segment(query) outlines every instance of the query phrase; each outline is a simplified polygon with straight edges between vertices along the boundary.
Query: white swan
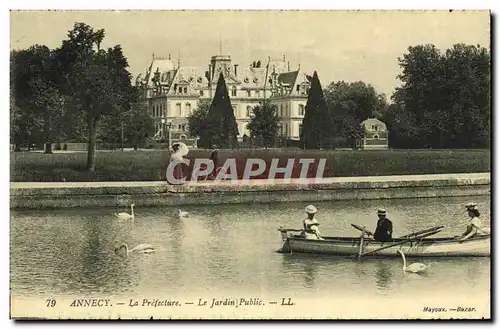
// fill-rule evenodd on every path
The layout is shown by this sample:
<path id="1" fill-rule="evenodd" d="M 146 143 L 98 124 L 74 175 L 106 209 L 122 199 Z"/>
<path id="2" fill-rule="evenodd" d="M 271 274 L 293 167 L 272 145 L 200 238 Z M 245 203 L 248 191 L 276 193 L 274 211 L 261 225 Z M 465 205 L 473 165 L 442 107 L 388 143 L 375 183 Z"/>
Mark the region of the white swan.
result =
<path id="1" fill-rule="evenodd" d="M 129 250 L 127 244 L 123 244 L 116 248 L 115 249 L 115 253 L 121 256 L 126 256 L 130 253 L 142 253 L 147 254 L 156 252 L 152 245 L 147 243 L 142 243 L 144 244 L 140 244 Z"/>
<path id="2" fill-rule="evenodd" d="M 125 220 L 126 219 L 134 219 L 135 215 L 134 212 L 134 208 L 135 204 L 131 204 L 131 214 L 129 214 L 125 212 L 119 213 L 115 213 L 115 215 L 117 218 Z"/>
<path id="3" fill-rule="evenodd" d="M 185 211 L 180 211 L 182 210 L 178 209 L 178 217 L 181 218 L 187 218 L 189 217 L 189 213 Z"/>
<path id="4" fill-rule="evenodd" d="M 403 272 L 417 273 L 417 274 L 426 272 L 429 269 L 430 265 L 426 265 L 421 263 L 414 263 L 407 266 L 406 265 L 406 259 L 404 254 L 401 250 L 397 250 L 398 253 L 402 256 L 403 262 Z"/>

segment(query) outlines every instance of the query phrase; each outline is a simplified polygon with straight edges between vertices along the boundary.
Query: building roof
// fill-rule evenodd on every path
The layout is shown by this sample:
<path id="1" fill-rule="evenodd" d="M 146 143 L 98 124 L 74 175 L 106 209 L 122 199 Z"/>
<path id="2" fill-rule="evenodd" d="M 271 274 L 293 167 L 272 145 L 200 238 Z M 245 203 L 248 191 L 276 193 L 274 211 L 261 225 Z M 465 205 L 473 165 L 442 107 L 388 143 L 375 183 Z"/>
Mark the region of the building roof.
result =
<path id="1" fill-rule="evenodd" d="M 369 118 L 361 122 L 361 125 L 364 126 L 377 124 L 382 126 L 382 127 L 386 128 L 386 124 L 378 119 L 376 118 Z"/>
<path id="2" fill-rule="evenodd" d="M 154 72 L 159 72 L 162 80 L 166 79 L 166 73 L 174 69 L 174 65 L 171 60 L 167 59 L 157 58 L 159 59 L 154 59 L 151 63 L 149 67 L 144 75 L 142 73 L 137 76 L 136 82 L 141 82 L 149 87 L 153 85 Z"/>

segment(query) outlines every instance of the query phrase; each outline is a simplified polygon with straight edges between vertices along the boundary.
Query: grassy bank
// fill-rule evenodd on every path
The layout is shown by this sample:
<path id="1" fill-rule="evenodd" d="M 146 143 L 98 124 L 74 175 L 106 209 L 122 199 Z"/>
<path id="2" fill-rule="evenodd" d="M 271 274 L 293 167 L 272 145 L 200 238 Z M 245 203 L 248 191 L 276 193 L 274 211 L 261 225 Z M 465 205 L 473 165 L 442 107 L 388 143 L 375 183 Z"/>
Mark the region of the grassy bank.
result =
<path id="1" fill-rule="evenodd" d="M 341 151 L 329 150 L 325 151 L 281 150 L 229 150 L 220 152 L 219 156 L 221 164 L 229 157 L 236 158 L 237 164 L 244 163 L 244 159 L 251 158 L 258 158 L 270 161 L 273 157 L 283 159 L 279 166 L 284 166 L 288 158 L 326 158 L 325 177 L 336 177 L 421 174 L 461 173 L 490 172 L 490 150 L 401 150 L 379 151 Z M 156 150 L 155 151 L 97 152 L 96 173 L 90 173 L 85 170 L 87 153 L 62 153 L 48 154 L 24 152 L 20 153 L 11 152 L 11 181 L 21 182 L 80 181 L 156 181 L 165 179 L 165 170 L 168 164 L 169 156 L 166 151 Z M 188 158 L 209 157 L 210 151 L 194 150 L 189 153 Z"/>

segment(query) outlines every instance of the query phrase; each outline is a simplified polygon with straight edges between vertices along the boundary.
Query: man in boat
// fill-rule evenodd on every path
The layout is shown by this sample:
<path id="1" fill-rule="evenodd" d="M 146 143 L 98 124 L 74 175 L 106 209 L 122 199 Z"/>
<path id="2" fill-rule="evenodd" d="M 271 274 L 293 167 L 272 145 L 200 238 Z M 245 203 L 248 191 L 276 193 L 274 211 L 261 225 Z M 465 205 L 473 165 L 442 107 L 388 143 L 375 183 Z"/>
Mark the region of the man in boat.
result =
<path id="1" fill-rule="evenodd" d="M 318 227 L 319 225 L 318 221 L 314 218 L 317 211 L 316 207 L 312 205 L 308 205 L 305 209 L 306 215 L 307 213 L 307 218 L 304 219 L 303 224 L 304 229 L 303 234 L 306 239 L 313 239 L 317 240 L 318 239 L 323 240 L 323 238 L 322 238 Z"/>
<path id="2" fill-rule="evenodd" d="M 393 226 L 391 221 L 386 217 L 386 210 L 382 208 L 379 208 L 377 212 L 378 218 L 377 225 L 376 229 L 374 233 L 374 238 L 376 241 L 385 242 L 391 241 L 392 239 Z"/>
<path id="3" fill-rule="evenodd" d="M 470 238 L 477 236 L 489 235 L 490 233 L 487 228 L 483 228 L 480 218 L 480 213 L 476 203 L 468 203 L 465 207 L 469 217 L 469 222 L 468 220 L 466 230 L 461 236 L 455 237 L 460 241 L 464 241 Z"/>

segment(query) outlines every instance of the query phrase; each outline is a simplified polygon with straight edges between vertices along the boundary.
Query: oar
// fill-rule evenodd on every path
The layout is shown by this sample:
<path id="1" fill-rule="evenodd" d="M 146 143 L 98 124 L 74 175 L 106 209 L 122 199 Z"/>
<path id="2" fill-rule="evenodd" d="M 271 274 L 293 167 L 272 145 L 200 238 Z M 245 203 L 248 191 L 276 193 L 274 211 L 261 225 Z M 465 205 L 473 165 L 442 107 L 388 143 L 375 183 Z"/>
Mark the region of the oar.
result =
<path id="1" fill-rule="evenodd" d="M 358 258 L 360 258 L 363 252 L 364 238 L 365 233 L 365 229 L 363 226 L 362 231 L 362 233 L 360 237 L 360 244 L 359 249 Z"/>
<path id="2" fill-rule="evenodd" d="M 351 224 L 351 226 L 369 235 L 373 236 L 373 233 L 365 228 L 366 227 L 361 227 L 355 224 Z"/>
<path id="3" fill-rule="evenodd" d="M 396 239 L 401 239 L 408 238 L 412 236 L 418 235 L 426 233 L 429 233 L 444 228 L 444 226 L 438 226 L 434 227 L 423 230 L 409 234 L 399 237 Z"/>
<path id="4" fill-rule="evenodd" d="M 412 241 L 421 239 L 435 234 L 441 231 L 439 230 L 437 231 L 435 231 L 421 235 L 412 237 L 404 240 L 405 241 L 401 241 L 391 244 L 390 244 L 374 250 L 366 252 L 360 255 L 360 257 L 363 256 L 370 254 L 389 248 L 406 243 Z"/>

